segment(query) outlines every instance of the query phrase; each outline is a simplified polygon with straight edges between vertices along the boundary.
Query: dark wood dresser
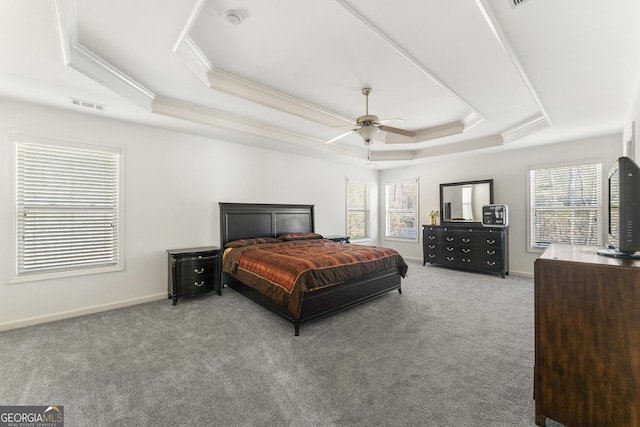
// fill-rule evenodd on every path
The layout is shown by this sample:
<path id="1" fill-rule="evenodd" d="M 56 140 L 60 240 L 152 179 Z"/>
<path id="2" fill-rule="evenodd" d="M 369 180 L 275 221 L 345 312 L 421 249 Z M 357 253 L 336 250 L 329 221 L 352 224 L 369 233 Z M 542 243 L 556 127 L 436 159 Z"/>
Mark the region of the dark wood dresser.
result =
<path id="1" fill-rule="evenodd" d="M 544 426 L 547 417 L 569 426 L 634 426 L 640 426 L 640 261 L 604 257 L 596 253 L 597 248 L 592 246 L 551 245 L 534 263 L 535 286 L 535 355 L 534 378 L 535 420 L 537 425 Z"/>
<path id="2" fill-rule="evenodd" d="M 508 227 L 484 227 L 479 223 L 477 226 L 423 225 L 423 265 L 427 263 L 440 264 L 451 267 L 480 271 L 500 273 L 503 278 L 509 273 L 508 242 Z"/>
<path id="3" fill-rule="evenodd" d="M 221 296 L 221 252 L 220 248 L 213 246 L 204 247 L 167 250 L 168 256 L 168 297 L 173 299 L 173 305 L 176 305 L 178 297 L 206 293 L 214 290 Z"/>

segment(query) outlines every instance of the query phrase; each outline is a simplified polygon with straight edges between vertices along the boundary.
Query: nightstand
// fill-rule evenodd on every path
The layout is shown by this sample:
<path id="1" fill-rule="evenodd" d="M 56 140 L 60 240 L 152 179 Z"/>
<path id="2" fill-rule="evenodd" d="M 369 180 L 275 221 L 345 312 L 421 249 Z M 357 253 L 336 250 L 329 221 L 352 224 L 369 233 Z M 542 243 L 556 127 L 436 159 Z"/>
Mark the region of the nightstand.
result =
<path id="1" fill-rule="evenodd" d="M 168 298 L 173 300 L 173 305 L 176 305 L 178 297 L 207 293 L 215 290 L 218 295 L 221 295 L 221 251 L 219 247 L 212 246 L 204 247 L 167 250 L 168 256 Z"/>
<path id="2" fill-rule="evenodd" d="M 325 239 L 331 240 L 335 242 L 342 243 L 350 243 L 350 238 L 349 236 L 339 235 L 333 235 L 329 236 L 324 236 Z"/>

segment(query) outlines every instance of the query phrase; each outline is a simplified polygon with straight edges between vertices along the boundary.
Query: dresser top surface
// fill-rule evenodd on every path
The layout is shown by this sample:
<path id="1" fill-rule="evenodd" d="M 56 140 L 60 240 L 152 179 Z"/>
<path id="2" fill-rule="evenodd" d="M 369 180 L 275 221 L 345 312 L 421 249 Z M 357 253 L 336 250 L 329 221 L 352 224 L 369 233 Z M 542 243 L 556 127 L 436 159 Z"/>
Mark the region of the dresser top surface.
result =
<path id="1" fill-rule="evenodd" d="M 543 260 L 553 260 L 584 263 L 615 266 L 622 267 L 636 267 L 640 268 L 640 259 L 629 259 L 604 256 L 597 253 L 600 248 L 595 246 L 571 245 L 551 244 L 538 259 Z"/>

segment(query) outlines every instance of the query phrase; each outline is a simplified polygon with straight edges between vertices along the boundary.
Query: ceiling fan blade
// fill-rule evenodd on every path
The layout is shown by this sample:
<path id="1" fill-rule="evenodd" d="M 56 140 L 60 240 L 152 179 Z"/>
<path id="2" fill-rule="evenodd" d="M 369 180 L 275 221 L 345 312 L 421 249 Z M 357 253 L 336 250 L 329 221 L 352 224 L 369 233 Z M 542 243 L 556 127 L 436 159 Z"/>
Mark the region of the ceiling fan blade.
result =
<path id="1" fill-rule="evenodd" d="M 382 126 L 379 126 L 380 130 L 391 133 L 399 134 L 407 137 L 411 138 L 416 136 L 416 132 L 410 131 L 384 125 L 380 125 Z"/>
<path id="2" fill-rule="evenodd" d="M 330 144 L 349 135 L 350 134 L 356 132 L 356 129 L 353 129 L 340 135 L 325 142 L 325 144 Z"/>

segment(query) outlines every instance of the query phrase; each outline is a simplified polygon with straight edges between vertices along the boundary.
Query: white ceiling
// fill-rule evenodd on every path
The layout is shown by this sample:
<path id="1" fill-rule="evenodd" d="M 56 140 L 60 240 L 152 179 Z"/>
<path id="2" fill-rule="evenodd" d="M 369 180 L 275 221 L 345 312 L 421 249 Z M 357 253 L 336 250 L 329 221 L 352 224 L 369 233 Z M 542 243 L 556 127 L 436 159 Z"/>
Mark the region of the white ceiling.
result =
<path id="1" fill-rule="evenodd" d="M 504 149 L 624 131 L 640 74 L 640 0 L 527 0 L 515 7 L 512 0 L 314 0 L 57 0 L 1 0 L 0 5 L 0 96 L 259 146 L 323 158 L 341 158 L 378 168 L 395 167 L 433 157 L 476 150 Z M 349 130 L 357 117 L 366 114 L 362 87 L 372 87 L 368 112 L 382 118 L 399 118 L 388 125 L 417 132 L 415 140 L 399 139 L 400 143 L 385 143 L 384 131 L 368 147 L 356 133 L 330 144 L 323 143 Z M 104 112 L 71 104 L 70 97 L 105 106 Z M 236 26 L 224 20 L 226 12 L 233 11 L 242 20 Z"/>

